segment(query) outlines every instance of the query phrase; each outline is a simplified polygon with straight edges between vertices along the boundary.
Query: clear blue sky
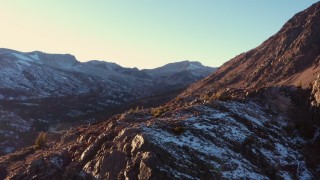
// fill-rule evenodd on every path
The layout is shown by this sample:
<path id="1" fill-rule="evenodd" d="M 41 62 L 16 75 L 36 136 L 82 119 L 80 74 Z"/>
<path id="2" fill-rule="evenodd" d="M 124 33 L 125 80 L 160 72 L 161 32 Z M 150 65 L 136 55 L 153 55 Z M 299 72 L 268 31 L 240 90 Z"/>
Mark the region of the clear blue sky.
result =
<path id="1" fill-rule="evenodd" d="M 210 66 L 219 66 L 240 53 L 247 51 L 257 46 L 280 29 L 282 25 L 296 13 L 306 8 L 317 1 L 313 0 L 219 0 L 96 0 L 0 0 L 1 4 L 0 9 L 0 42 L 2 47 L 25 51 L 39 50 L 51 53 L 69 53 L 74 55 L 81 61 L 96 59 L 114 62 L 127 67 L 151 68 L 163 65 L 170 62 L 185 60 L 196 60 Z"/>

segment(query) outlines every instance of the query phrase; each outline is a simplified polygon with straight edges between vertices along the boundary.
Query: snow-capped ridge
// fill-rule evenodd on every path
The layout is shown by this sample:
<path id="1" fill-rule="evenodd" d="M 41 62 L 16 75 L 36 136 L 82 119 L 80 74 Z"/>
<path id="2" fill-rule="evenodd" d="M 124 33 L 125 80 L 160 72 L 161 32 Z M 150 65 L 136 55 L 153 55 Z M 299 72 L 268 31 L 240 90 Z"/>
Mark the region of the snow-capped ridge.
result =
<path id="1" fill-rule="evenodd" d="M 124 90 L 127 94 L 132 94 L 134 98 L 138 97 L 151 95 L 155 93 L 162 93 L 169 91 L 165 86 L 171 86 L 170 90 L 187 86 L 199 79 L 203 78 L 213 72 L 214 68 L 209 68 L 199 67 L 197 72 L 185 68 L 171 68 L 171 66 L 178 67 L 182 64 L 190 63 L 185 61 L 182 62 L 172 63 L 168 66 L 163 66 L 159 72 L 158 69 L 150 70 L 140 70 L 136 68 L 126 68 L 114 63 L 96 60 L 85 62 L 79 62 L 72 54 L 50 54 L 38 51 L 24 53 L 7 49 L 0 49 L 0 63 L 3 64 L 0 68 L 0 82 L 2 85 L 0 92 L 5 88 L 3 95 L 12 98 L 16 98 L 8 94 L 24 94 L 24 97 L 35 98 L 41 98 L 53 96 L 59 96 L 85 94 L 90 92 L 94 92 L 98 89 L 103 92 L 112 87 L 117 87 Z M 180 75 L 183 80 L 172 78 L 174 74 Z M 178 74 L 184 71 L 192 71 L 192 74 Z M 6 88 L 11 89 L 9 93 Z"/>
<path id="2" fill-rule="evenodd" d="M 13 55 L 19 59 L 20 60 L 32 62 L 39 62 L 39 58 L 36 54 L 34 55 L 28 56 L 23 54 L 17 53 L 12 53 L 12 55 Z"/>

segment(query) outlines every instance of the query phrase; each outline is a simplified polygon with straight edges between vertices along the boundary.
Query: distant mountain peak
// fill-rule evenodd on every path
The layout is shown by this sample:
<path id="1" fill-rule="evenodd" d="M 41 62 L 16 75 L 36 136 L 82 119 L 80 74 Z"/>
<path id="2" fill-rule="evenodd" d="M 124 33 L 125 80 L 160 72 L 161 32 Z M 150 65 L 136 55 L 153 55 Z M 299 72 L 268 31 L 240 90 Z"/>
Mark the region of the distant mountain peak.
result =
<path id="1" fill-rule="evenodd" d="M 72 54 L 51 54 L 38 51 L 26 52 L 26 53 L 3 48 L 0 51 L 0 67 L 1 71 L 0 84 L 3 84 L 0 88 L 0 94 L 3 99 L 12 98 L 24 98 L 49 97 L 55 95 L 63 96 L 73 94 L 90 92 L 100 88 L 106 86 L 117 86 L 130 91 L 137 91 L 139 95 L 142 86 L 149 95 L 155 92 L 163 92 L 167 91 L 166 86 L 170 85 L 171 89 L 183 88 L 200 79 L 205 77 L 213 72 L 213 68 L 206 67 L 197 62 L 192 62 L 186 61 L 169 64 L 159 68 L 148 70 L 140 70 L 137 68 L 128 68 L 122 67 L 116 63 L 97 60 L 85 62 L 79 62 Z M 180 73 L 187 71 L 191 73 Z M 100 87 L 99 83 L 103 83 Z M 9 88 L 9 91 L 4 88 Z M 1 89 L 4 89 L 2 94 Z M 92 87 L 94 90 L 90 90 Z M 79 88 L 81 86 L 84 88 Z"/>

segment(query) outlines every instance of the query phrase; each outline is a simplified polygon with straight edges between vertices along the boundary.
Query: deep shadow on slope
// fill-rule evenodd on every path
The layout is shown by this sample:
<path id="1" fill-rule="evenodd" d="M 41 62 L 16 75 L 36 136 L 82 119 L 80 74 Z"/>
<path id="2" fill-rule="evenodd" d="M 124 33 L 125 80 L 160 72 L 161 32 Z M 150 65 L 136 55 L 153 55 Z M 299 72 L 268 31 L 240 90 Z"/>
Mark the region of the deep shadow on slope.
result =
<path id="1" fill-rule="evenodd" d="M 139 99 L 135 101 L 118 106 L 114 106 L 112 107 L 97 103 L 97 100 L 101 99 L 99 94 L 83 95 L 49 98 L 26 100 L 0 100 L 1 108 L 2 111 L 8 112 L 16 114 L 20 118 L 26 120 L 30 120 L 26 123 L 30 124 L 30 131 L 29 129 L 21 131 L 8 125 L 13 121 L 7 116 L 7 121 L 3 120 L 1 122 L 2 131 L 15 132 L 15 135 L 7 136 L 6 135 L 0 136 L 0 140 L 2 151 L 8 147 L 13 147 L 17 150 L 27 146 L 33 145 L 39 131 L 54 132 L 65 130 L 85 124 L 94 124 L 105 120 L 115 115 L 132 109 L 132 110 L 156 107 L 168 102 L 177 96 L 183 89 L 178 89 L 170 88 L 175 90 L 159 93 L 158 95 Z M 18 135 L 19 139 L 15 139 Z M 0 155 L 4 155 L 1 152 Z"/>

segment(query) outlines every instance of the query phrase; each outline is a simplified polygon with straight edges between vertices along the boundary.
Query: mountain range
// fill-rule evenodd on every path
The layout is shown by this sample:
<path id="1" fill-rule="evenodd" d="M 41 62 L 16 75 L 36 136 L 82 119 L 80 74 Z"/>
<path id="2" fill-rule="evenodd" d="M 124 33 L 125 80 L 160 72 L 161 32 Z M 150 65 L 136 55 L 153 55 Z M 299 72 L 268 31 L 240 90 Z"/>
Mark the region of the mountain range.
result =
<path id="1" fill-rule="evenodd" d="M 0 178 L 15 179 L 320 179 L 320 77 L 318 73 L 320 46 L 320 1 L 307 9 L 297 14 L 284 25 L 280 31 L 257 47 L 230 60 L 209 76 L 193 84 L 169 102 L 153 108 L 138 109 L 124 112 L 98 123 L 79 126 L 62 132 L 48 133 L 44 145 L 31 146 L 4 156 L 0 156 Z"/>
<path id="2" fill-rule="evenodd" d="M 215 68 L 204 66 L 200 62 L 184 61 L 170 64 L 154 69 L 148 69 L 140 70 L 136 68 L 125 68 L 113 63 L 94 60 L 86 62 L 80 62 L 73 56 L 69 54 L 49 54 L 37 51 L 26 53 L 8 49 L 0 49 L 0 124 L 1 122 L 0 131 L 0 153 L 7 153 L 24 146 L 33 144 L 34 136 L 38 131 L 54 131 L 66 129 L 76 125 L 94 123 L 98 121 L 131 108 L 155 106 L 168 101 L 177 95 L 183 89 L 192 83 L 205 77 L 213 72 Z M 15 140 L 13 144 L 11 140 Z"/>
<path id="3" fill-rule="evenodd" d="M 1 69 L 0 80 L 1 84 L 0 91 L 0 95 L 1 99 L 12 99 L 21 100 L 52 97 L 58 97 L 72 95 L 81 95 L 93 93 L 98 93 L 104 96 L 108 96 L 118 100 L 106 102 L 112 105 L 152 95 L 183 88 L 196 81 L 212 73 L 214 68 L 207 67 L 198 62 L 183 61 L 178 63 L 173 63 L 154 69 L 146 70 L 148 69 L 140 70 L 136 68 L 124 68 L 114 63 L 94 60 L 86 62 L 78 62 L 75 57 L 69 54 L 49 54 L 37 51 L 28 53 L 24 53 L 7 49 L 0 49 L 0 57 Z"/>

